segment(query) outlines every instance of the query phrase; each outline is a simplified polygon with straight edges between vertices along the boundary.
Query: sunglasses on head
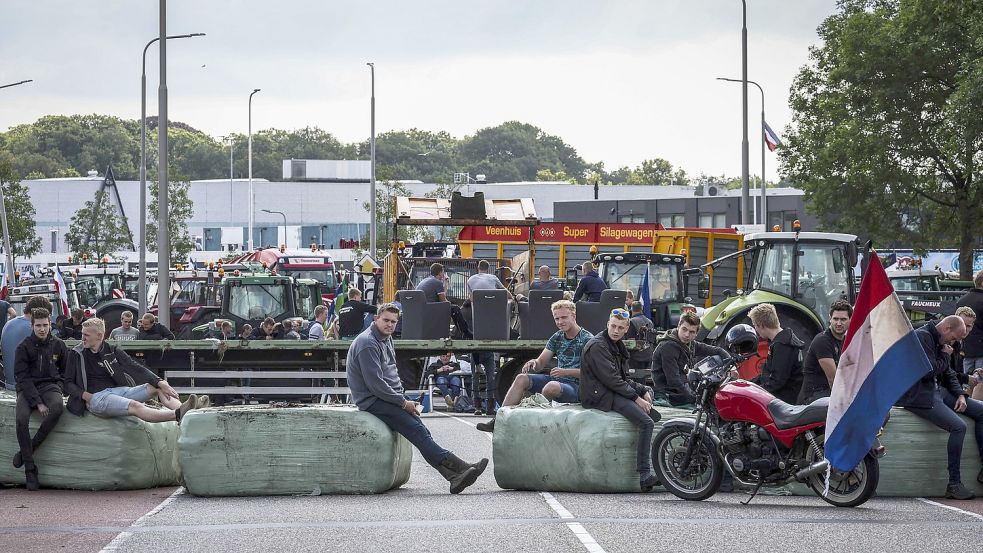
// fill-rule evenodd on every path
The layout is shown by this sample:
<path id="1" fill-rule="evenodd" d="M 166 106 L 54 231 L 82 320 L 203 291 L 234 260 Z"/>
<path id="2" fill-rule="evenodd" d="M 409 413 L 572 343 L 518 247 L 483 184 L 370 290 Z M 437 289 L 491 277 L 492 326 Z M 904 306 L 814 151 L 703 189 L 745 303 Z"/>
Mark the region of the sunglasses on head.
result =
<path id="1" fill-rule="evenodd" d="M 611 315 L 619 318 L 626 319 L 630 318 L 629 312 L 625 309 L 620 308 L 616 308 L 611 311 Z"/>

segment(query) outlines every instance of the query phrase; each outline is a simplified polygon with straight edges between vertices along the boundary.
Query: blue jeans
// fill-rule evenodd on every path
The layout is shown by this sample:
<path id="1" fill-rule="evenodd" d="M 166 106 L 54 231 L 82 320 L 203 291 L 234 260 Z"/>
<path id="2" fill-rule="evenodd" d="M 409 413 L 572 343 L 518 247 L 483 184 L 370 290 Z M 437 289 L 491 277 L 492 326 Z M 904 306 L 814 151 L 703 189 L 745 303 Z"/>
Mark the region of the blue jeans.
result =
<path id="1" fill-rule="evenodd" d="M 560 386 L 562 394 L 554 400 L 560 403 L 579 403 L 579 386 L 575 386 L 565 381 L 554 378 L 546 374 L 527 374 L 530 381 L 529 392 L 533 394 L 540 393 L 549 382 L 556 381 Z"/>
<path id="2" fill-rule="evenodd" d="M 473 352 L 472 357 L 473 361 L 472 366 L 472 398 L 477 406 L 479 405 L 480 391 L 480 378 L 475 369 L 475 363 L 479 363 L 484 367 L 486 387 L 486 395 L 484 396 L 488 403 L 487 410 L 493 409 L 495 402 L 496 378 L 496 369 L 495 356 L 494 352 L 482 351 L 484 352 Z"/>
<path id="3" fill-rule="evenodd" d="M 394 404 L 378 399 L 365 410 L 378 418 L 392 430 L 403 436 L 418 449 L 426 461 L 433 467 L 438 467 L 448 456 L 450 452 L 438 445 L 433 439 L 429 431 L 420 418 L 411 414 Z"/>
<path id="4" fill-rule="evenodd" d="M 916 408 L 906 408 L 913 413 L 927 420 L 949 433 L 947 445 L 949 484 L 961 482 L 960 466 L 963 444 L 967 429 L 966 424 L 953 409 L 956 399 L 948 390 L 937 389 L 932 408 L 928 409 Z M 967 409 L 962 413 L 975 421 L 975 435 L 980 454 L 983 460 L 983 402 L 967 398 Z"/>
<path id="5" fill-rule="evenodd" d="M 441 375 L 435 377 L 434 383 L 444 397 L 456 398 L 460 395 L 462 387 L 462 381 L 460 376 L 453 376 Z"/>

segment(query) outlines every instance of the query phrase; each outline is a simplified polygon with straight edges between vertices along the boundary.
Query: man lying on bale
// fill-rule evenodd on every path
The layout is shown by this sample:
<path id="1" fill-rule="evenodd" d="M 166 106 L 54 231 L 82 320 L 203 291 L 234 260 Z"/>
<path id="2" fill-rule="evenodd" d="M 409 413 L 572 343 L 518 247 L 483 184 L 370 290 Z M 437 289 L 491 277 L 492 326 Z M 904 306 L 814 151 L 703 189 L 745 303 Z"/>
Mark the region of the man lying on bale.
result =
<path id="1" fill-rule="evenodd" d="M 81 343 L 69 352 L 64 387 L 69 396 L 67 408 L 73 415 L 82 416 L 86 409 L 99 417 L 110 418 L 131 415 L 147 422 L 179 421 L 190 409 L 208 405 L 208 396 L 197 397 L 193 394 L 182 404 L 178 399 L 178 394 L 170 385 L 147 368 L 134 360 L 125 351 L 104 342 L 105 326 L 101 319 L 93 318 L 83 322 Z M 166 409 L 154 408 L 143 404 L 152 398 L 157 398 Z"/>
<path id="2" fill-rule="evenodd" d="M 405 437 L 420 451 L 426 461 L 437 470 L 450 484 L 450 493 L 456 494 L 473 484 L 487 466 L 488 459 L 481 459 L 478 463 L 469 464 L 436 443 L 418 415 L 416 402 L 405 399 L 397 368 L 392 336 L 399 318 L 400 310 L 392 302 L 380 306 L 372 324 L 357 336 L 350 347 L 346 359 L 348 383 L 354 400 L 359 410 L 373 414 L 391 429 Z"/>
<path id="3" fill-rule="evenodd" d="M 655 422 L 661 419 L 660 413 L 652 408 L 652 394 L 649 388 L 630 379 L 628 375 L 630 354 L 622 341 L 630 326 L 630 314 L 626 309 L 616 308 L 610 314 L 606 330 L 602 331 L 587 342 L 582 354 L 579 393 L 582 407 L 617 412 L 638 427 L 639 435 L 636 454 L 636 468 L 639 475 L 640 488 L 644 492 L 651 491 L 658 483 L 658 478 L 651 472 L 650 447 Z"/>

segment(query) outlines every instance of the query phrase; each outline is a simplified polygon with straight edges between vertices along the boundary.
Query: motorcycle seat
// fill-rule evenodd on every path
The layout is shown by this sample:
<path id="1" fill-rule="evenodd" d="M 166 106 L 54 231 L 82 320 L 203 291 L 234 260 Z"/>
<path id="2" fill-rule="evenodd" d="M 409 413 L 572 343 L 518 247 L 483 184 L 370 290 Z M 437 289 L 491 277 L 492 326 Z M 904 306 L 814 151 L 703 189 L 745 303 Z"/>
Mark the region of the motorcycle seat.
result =
<path id="1" fill-rule="evenodd" d="M 777 428 L 783 430 L 824 421 L 826 420 L 829 402 L 829 397 L 818 399 L 807 405 L 792 405 L 778 399 L 771 400 L 768 405 L 768 410 L 772 417 Z"/>

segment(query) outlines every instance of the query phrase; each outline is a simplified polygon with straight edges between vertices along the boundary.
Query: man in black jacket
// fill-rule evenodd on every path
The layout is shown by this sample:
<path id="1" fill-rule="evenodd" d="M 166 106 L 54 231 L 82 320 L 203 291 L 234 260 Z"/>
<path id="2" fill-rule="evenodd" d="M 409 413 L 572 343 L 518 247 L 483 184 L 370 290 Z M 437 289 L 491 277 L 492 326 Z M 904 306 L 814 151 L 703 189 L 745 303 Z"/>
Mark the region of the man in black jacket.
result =
<path id="1" fill-rule="evenodd" d="M 39 489 L 38 473 L 33 454 L 57 423 L 63 411 L 62 383 L 67 355 L 67 349 L 63 341 L 51 335 L 50 312 L 44 308 L 35 308 L 29 313 L 33 333 L 16 348 L 15 371 L 17 393 L 16 406 L 16 434 L 20 449 L 13 459 L 15 469 L 24 466 L 28 490 L 34 491 Z M 31 439 L 29 426 L 30 416 L 35 409 L 43 419 L 35 436 Z"/>
<path id="2" fill-rule="evenodd" d="M 151 313 L 145 313 L 141 319 L 141 327 L 136 339 L 139 340 L 174 340 L 175 336 L 170 330 L 157 322 L 157 317 Z"/>
<path id="3" fill-rule="evenodd" d="M 104 342 L 105 328 L 102 319 L 92 318 L 82 324 L 82 342 L 69 352 L 64 385 L 69 397 L 67 408 L 73 415 L 82 416 L 86 409 L 98 416 L 108 418 L 131 415 L 148 422 L 180 421 L 187 411 L 199 406 L 198 398 L 192 393 L 184 403 L 178 402 L 178 394 L 170 385 L 147 368 L 133 360 L 126 352 Z M 156 409 L 143 404 L 155 396 L 167 409 Z M 137 386 L 137 381 L 146 382 Z M 203 403 L 208 401 L 203 397 Z"/>
<path id="4" fill-rule="evenodd" d="M 670 331 L 660 339 L 653 356 L 652 371 L 655 392 L 654 397 L 665 399 L 673 406 L 690 405 L 696 403 L 696 398 L 687 378 L 687 372 L 700 360 L 708 356 L 719 355 L 725 358 L 730 358 L 730 354 L 725 349 L 695 341 L 700 325 L 700 318 L 693 312 L 682 312 L 677 328 Z"/>
<path id="5" fill-rule="evenodd" d="M 983 269 L 975 274 L 973 281 L 974 287 L 956 302 L 958 307 L 966 306 L 972 309 L 976 316 L 975 321 L 962 343 L 963 363 L 963 372 L 970 375 L 979 369 L 983 369 Z"/>
<path id="6" fill-rule="evenodd" d="M 60 325 L 61 339 L 66 340 L 76 340 L 81 339 L 81 325 L 84 320 L 84 311 L 79 308 L 73 308 L 70 313 L 71 317 L 69 318 L 63 319 Z"/>
<path id="7" fill-rule="evenodd" d="M 651 472 L 650 451 L 654 422 L 661 418 L 658 412 L 652 409 L 652 395 L 648 388 L 628 378 L 629 353 L 622 340 L 630 327 L 629 314 L 625 309 L 615 308 L 610 314 L 606 329 L 588 341 L 582 354 L 580 383 L 580 401 L 584 407 L 619 413 L 638 427 L 639 433 L 636 455 L 636 469 L 639 475 L 640 487 L 643 492 L 650 491 L 659 481 Z"/>
<path id="8" fill-rule="evenodd" d="M 751 380 L 771 393 L 777 398 L 789 404 L 795 404 L 802 387 L 803 377 L 802 367 L 804 342 L 797 337 L 790 329 L 783 329 L 780 324 L 775 307 L 770 304 L 765 303 L 755 306 L 748 314 L 757 335 L 770 341 L 768 357 L 759 375 Z"/>
<path id="9" fill-rule="evenodd" d="M 955 413 L 961 413 L 974 419 L 977 444 L 983 460 L 983 402 L 968 398 L 949 365 L 953 342 L 965 337 L 967 331 L 963 321 L 959 316 L 951 315 L 936 324 L 927 324 L 915 330 L 915 334 L 918 338 L 933 369 L 910 388 L 896 403 L 948 432 L 947 452 L 949 480 L 946 490 L 946 498 L 964 500 L 971 499 L 975 496 L 961 482 L 960 465 L 963 443 L 967 429 L 964 421 Z M 976 478 L 983 484 L 983 470 Z"/>

